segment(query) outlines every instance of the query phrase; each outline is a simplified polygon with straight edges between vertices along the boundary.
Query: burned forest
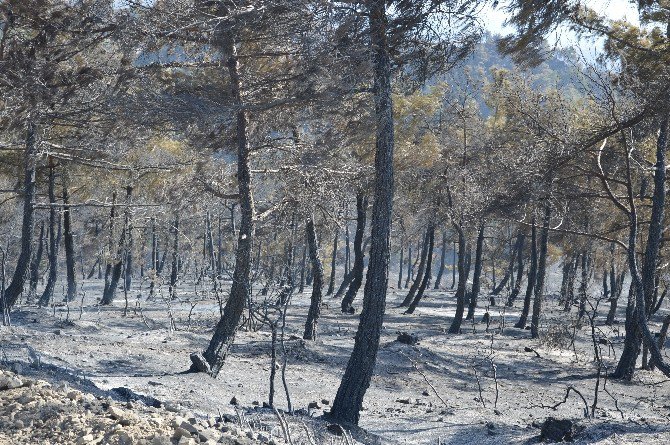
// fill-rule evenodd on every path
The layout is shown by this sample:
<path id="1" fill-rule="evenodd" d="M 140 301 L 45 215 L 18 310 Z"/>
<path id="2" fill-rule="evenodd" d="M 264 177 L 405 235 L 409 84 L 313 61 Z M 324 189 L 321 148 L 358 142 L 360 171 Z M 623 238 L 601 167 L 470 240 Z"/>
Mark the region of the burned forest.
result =
<path id="1" fill-rule="evenodd" d="M 670 3 L 665 0 L 0 0 L 0 444 L 183 445 L 523 444 L 567 442 L 586 444 L 670 444 L 670 296 L 670 205 L 667 198 L 670 113 Z"/>

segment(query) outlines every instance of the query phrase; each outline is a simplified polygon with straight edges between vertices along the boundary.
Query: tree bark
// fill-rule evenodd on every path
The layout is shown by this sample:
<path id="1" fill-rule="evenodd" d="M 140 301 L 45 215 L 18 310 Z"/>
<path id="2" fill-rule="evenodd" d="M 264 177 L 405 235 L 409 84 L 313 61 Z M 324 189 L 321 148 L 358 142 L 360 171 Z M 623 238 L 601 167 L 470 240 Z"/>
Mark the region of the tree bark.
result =
<path id="1" fill-rule="evenodd" d="M 537 271 L 537 279 L 534 292 L 534 297 L 531 324 L 531 338 L 539 338 L 539 325 L 544 295 L 548 245 L 549 229 L 551 210 L 550 204 L 547 202 L 545 205 L 545 210 L 543 222 Z"/>
<path id="2" fill-rule="evenodd" d="M 401 242 L 401 247 L 399 257 L 399 262 L 398 279 L 397 288 L 398 290 L 402 289 L 402 283 L 404 264 L 403 259 L 404 250 Z"/>
<path id="3" fill-rule="evenodd" d="M 521 288 L 524 271 L 523 247 L 525 239 L 525 234 L 520 231 L 517 240 L 518 245 L 517 260 L 517 271 L 516 280 L 512 291 L 508 298 L 507 305 L 508 307 L 512 307 L 518 296 Z"/>
<path id="4" fill-rule="evenodd" d="M 15 270 L 11 281 L 9 285 L 4 291 L 4 306 L 8 312 L 15 304 L 19 296 L 23 290 L 27 270 L 30 264 L 30 260 L 32 251 L 32 237 L 34 221 L 34 204 L 36 188 L 35 186 L 36 144 L 37 129 L 34 122 L 28 121 L 26 128 L 26 138 L 24 156 L 24 183 L 23 212 L 21 232 L 21 249 Z"/>
<path id="5" fill-rule="evenodd" d="M 129 185 L 126 188 L 126 203 L 124 213 L 124 224 L 121 232 L 116 255 L 113 260 L 112 268 L 109 281 L 109 286 L 107 287 L 100 304 L 103 305 L 109 305 L 113 303 L 121 276 L 123 265 L 124 252 L 126 251 L 127 247 L 126 237 L 130 221 L 130 209 L 133 187 Z"/>
<path id="6" fill-rule="evenodd" d="M 232 104 L 237 110 L 236 116 L 237 154 L 237 174 L 240 209 L 241 213 L 233 279 L 229 297 L 224 308 L 224 313 L 217 325 L 216 329 L 207 349 L 203 355 L 210 367 L 210 372 L 213 377 L 217 376 L 224 362 L 230 347 L 233 342 L 247 299 L 251 291 L 250 277 L 252 244 L 254 235 L 254 207 L 249 164 L 248 113 L 243 107 L 242 94 L 242 86 L 239 69 L 239 62 L 234 38 L 227 25 L 220 25 L 223 33 L 222 46 L 223 52 L 227 58 L 226 63 L 229 71 L 232 96 Z"/>
<path id="7" fill-rule="evenodd" d="M 638 219 L 632 192 L 630 176 L 630 166 L 628 166 L 628 191 L 630 204 L 629 219 L 629 234 L 627 258 L 635 293 L 634 304 L 629 297 L 629 307 L 627 311 L 626 330 L 626 341 L 614 377 L 628 380 L 632 379 L 635 365 L 640 348 L 640 338 L 649 351 L 653 365 L 663 372 L 666 376 L 670 376 L 670 366 L 664 361 L 657 343 L 648 326 L 647 321 L 651 308 L 647 308 L 647 302 L 652 302 L 657 271 L 656 267 L 663 231 L 663 219 L 666 195 L 665 187 L 666 175 L 666 153 L 668 142 L 668 129 L 670 115 L 666 112 L 663 118 L 657 141 L 656 154 L 656 160 L 654 171 L 654 190 L 652 198 L 652 209 L 642 271 L 638 269 L 636 252 Z"/>
<path id="8" fill-rule="evenodd" d="M 412 283 L 409 291 L 405 298 L 400 305 L 400 307 L 408 307 L 413 300 L 420 285 L 422 281 L 426 265 L 426 261 L 429 243 L 429 233 L 430 232 L 426 231 L 421 248 L 420 258 L 416 276 Z"/>
<path id="9" fill-rule="evenodd" d="M 69 193 L 68 189 L 69 183 L 69 174 L 65 168 L 62 175 L 63 213 L 63 222 L 64 242 L 66 266 L 67 289 L 66 294 L 67 301 L 74 301 L 77 294 L 76 271 L 76 262 L 74 252 L 74 245 L 71 220 L 71 210 L 69 204 Z"/>
<path id="10" fill-rule="evenodd" d="M 479 229 L 476 245 L 475 261 L 472 287 L 466 320 L 470 320 L 474 318 L 474 314 L 477 304 L 477 300 L 480 289 L 480 282 L 482 270 L 483 256 L 484 228 L 485 229 L 483 222 Z"/>
<path id="11" fill-rule="evenodd" d="M 37 249 L 36 253 L 32 257 L 30 265 L 29 292 L 29 301 L 36 297 L 36 290 L 38 282 L 39 276 L 39 270 L 42 259 L 44 244 L 44 235 L 45 237 L 44 228 L 44 221 L 41 222 L 39 237 L 37 244 Z"/>
<path id="12" fill-rule="evenodd" d="M 441 281 L 445 270 L 446 264 L 446 253 L 447 237 L 446 232 L 443 231 L 442 234 L 441 255 L 439 268 L 434 285 L 434 289 L 437 290 L 440 288 Z"/>
<path id="13" fill-rule="evenodd" d="M 334 291 L 336 272 L 337 253 L 339 233 L 339 227 L 335 232 L 333 244 L 333 249 L 331 259 L 331 266 L 328 289 L 326 295 L 331 295 Z"/>
<path id="14" fill-rule="evenodd" d="M 310 306 L 303 336 L 303 340 L 316 340 L 317 336 L 317 325 L 320 314 L 322 299 L 323 275 L 323 268 L 322 263 L 318 256 L 317 237 L 315 228 L 313 218 L 307 220 L 306 229 L 306 235 L 309 252 L 310 261 L 313 273 L 313 280 Z"/>
<path id="15" fill-rule="evenodd" d="M 516 328 L 523 329 L 526 327 L 527 320 L 529 312 L 534 288 L 536 283 L 537 271 L 537 241 L 535 219 L 533 216 L 531 227 L 530 262 L 527 285 L 525 294 L 524 303 L 520 317 L 518 321 L 515 325 Z"/>
<path id="16" fill-rule="evenodd" d="M 351 271 L 352 277 L 349 287 L 341 303 L 341 310 L 345 313 L 353 313 L 354 311 L 351 305 L 362 283 L 364 268 L 363 238 L 366 224 L 366 217 L 368 202 L 367 198 L 362 193 L 358 193 L 356 198 L 357 204 L 357 223 L 354 242 L 354 264 Z"/>
<path id="17" fill-rule="evenodd" d="M 434 225 L 430 225 L 427 231 L 427 243 L 426 266 L 424 270 L 423 276 L 421 279 L 421 283 L 415 296 L 406 312 L 408 314 L 412 314 L 420 302 L 429 283 L 432 273 L 432 259 L 434 247 L 435 229 Z"/>
<path id="18" fill-rule="evenodd" d="M 411 241 L 408 245 L 407 269 L 407 278 L 406 276 L 404 287 L 405 289 L 409 287 L 409 283 L 411 279 L 412 273 L 412 248 Z"/>
<path id="19" fill-rule="evenodd" d="M 178 211 L 175 215 L 174 225 L 173 229 L 174 235 L 173 242 L 172 259 L 170 279 L 169 290 L 170 298 L 176 298 L 176 285 L 178 277 L 179 271 L 179 215 Z"/>
<path id="20" fill-rule="evenodd" d="M 465 309 L 466 290 L 468 274 L 466 272 L 466 241 L 464 231 L 460 225 L 454 224 L 458 237 L 458 285 L 456 293 L 456 310 L 455 315 L 448 332 L 456 334 L 460 333 L 461 326 Z"/>
<path id="21" fill-rule="evenodd" d="M 110 281 L 112 272 L 112 264 L 113 262 L 112 257 L 114 249 L 114 229 L 116 217 L 116 207 L 117 193 L 115 190 L 112 194 L 112 203 L 110 211 L 109 226 L 107 259 L 106 264 L 105 270 L 103 296 L 108 294 L 108 289 L 110 285 Z"/>
<path id="22" fill-rule="evenodd" d="M 49 215 L 49 250 L 48 254 L 49 266 L 49 272 L 46 286 L 39 300 L 39 305 L 43 307 L 48 306 L 52 299 L 56 283 L 58 270 L 58 263 L 57 259 L 58 253 L 58 238 L 56 233 L 57 229 L 57 224 L 60 224 L 60 216 L 57 211 L 56 205 L 55 188 L 55 166 L 53 158 L 49 157 L 49 175 L 48 194 L 50 206 Z"/>
<path id="23" fill-rule="evenodd" d="M 364 395 L 370 383 L 376 360 L 384 314 L 388 280 L 389 246 L 393 199 L 393 152 L 394 144 L 393 111 L 391 80 L 391 62 L 388 50 L 387 32 L 388 20 L 385 9 L 386 0 L 370 0 L 369 7 L 370 36 L 373 58 L 375 114 L 376 122 L 375 185 L 375 197 L 372 211 L 370 256 L 364 292 L 363 306 L 353 351 L 344 374 L 330 413 L 335 419 L 356 424 L 358 423 Z"/>

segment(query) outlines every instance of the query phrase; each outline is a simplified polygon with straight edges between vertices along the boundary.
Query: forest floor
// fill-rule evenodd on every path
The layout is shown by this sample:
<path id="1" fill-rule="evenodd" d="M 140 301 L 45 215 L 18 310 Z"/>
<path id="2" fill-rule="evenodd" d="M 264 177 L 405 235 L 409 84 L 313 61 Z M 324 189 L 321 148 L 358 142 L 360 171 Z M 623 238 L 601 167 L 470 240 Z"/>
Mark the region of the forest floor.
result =
<path id="1" fill-rule="evenodd" d="M 546 331 L 543 341 L 531 340 L 529 331 L 514 328 L 521 300 L 513 308 L 491 307 L 489 327 L 481 321 L 486 308 L 477 309 L 476 323 L 464 322 L 461 335 L 446 334 L 455 306 L 452 291 L 429 291 L 413 316 L 396 307 L 407 291 L 390 290 L 376 370 L 364 402 L 360 426 L 387 444 L 523 444 L 536 442 L 540 432 L 539 425 L 548 417 L 574 420 L 581 428 L 575 443 L 620 444 L 629 443 L 670 444 L 670 383 L 658 372 L 638 371 L 632 384 L 608 380 L 603 376 L 614 368 L 623 343 L 623 313 L 618 314 L 620 322 L 611 328 L 603 325 L 607 308 L 601 305 L 598 315 L 596 335 L 610 344 L 599 343 L 604 360 L 594 417 L 584 417 L 594 402 L 597 372 L 590 323 L 571 328 L 577 311 L 563 312 L 554 296 L 547 298 L 543 327 Z M 169 411 L 205 419 L 221 415 L 240 420 L 242 430 L 282 437 L 275 413 L 258 407 L 267 401 L 270 369 L 270 331 L 241 330 L 222 371 L 216 381 L 204 374 L 189 374 L 189 353 L 205 349 L 220 313 L 217 301 L 185 293 L 170 304 L 160 297 L 148 302 L 139 292 L 132 292 L 126 316 L 122 292 L 112 307 L 95 306 L 100 283 L 87 280 L 84 303 L 44 308 L 22 305 L 12 314 L 12 328 L 0 328 L 1 362 L 25 375 L 117 400 L 147 396 L 161 401 Z M 294 296 L 286 318 L 287 382 L 293 408 L 304 414 L 290 419 L 295 444 L 308 443 L 302 424 L 306 421 L 318 443 L 339 444 L 345 441 L 325 431 L 326 422 L 315 420 L 330 408 L 352 348 L 359 316 L 341 314 L 338 301 L 325 297 L 316 342 L 301 341 L 309 300 L 309 291 Z M 276 385 L 275 406 L 286 410 L 286 401 L 279 370 Z M 397 341 L 399 331 L 417 335 L 419 342 L 411 346 Z M 585 401 L 572 391 L 564 404 L 551 408 L 563 400 L 569 386 L 581 392 Z M 372 442 L 373 438 L 357 436 L 360 442 Z M 170 313 L 177 329 L 170 329 Z M 360 305 L 362 290 L 354 304 Z"/>

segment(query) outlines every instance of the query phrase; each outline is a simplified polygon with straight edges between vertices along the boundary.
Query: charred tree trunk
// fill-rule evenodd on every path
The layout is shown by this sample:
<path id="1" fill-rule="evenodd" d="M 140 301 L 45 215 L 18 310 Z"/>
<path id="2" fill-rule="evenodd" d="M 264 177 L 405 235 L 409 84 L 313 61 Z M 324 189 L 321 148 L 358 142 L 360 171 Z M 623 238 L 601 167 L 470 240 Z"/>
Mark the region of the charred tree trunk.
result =
<path id="1" fill-rule="evenodd" d="M 49 250 L 48 254 L 49 266 L 49 272 L 46 286 L 39 300 L 39 306 L 47 306 L 52 300 L 57 278 L 58 268 L 58 263 L 57 259 L 58 253 L 58 238 L 56 233 L 57 229 L 57 224 L 60 224 L 60 216 L 56 208 L 55 185 L 55 167 L 53 159 L 49 158 L 49 175 L 48 194 L 50 207 L 49 212 Z"/>
<path id="2" fill-rule="evenodd" d="M 423 238 L 423 243 L 421 247 L 421 251 L 419 263 L 417 271 L 417 275 L 413 281 L 409 291 L 405 298 L 400 305 L 400 307 L 408 307 L 413 300 L 420 285 L 421 284 L 425 269 L 429 242 L 429 235 L 428 230 Z"/>
<path id="3" fill-rule="evenodd" d="M 407 269 L 407 276 L 405 280 L 404 288 L 408 288 L 412 273 L 412 246 L 411 241 L 408 245 Z"/>
<path id="4" fill-rule="evenodd" d="M 311 218 L 307 221 L 306 228 L 306 236 L 309 249 L 309 254 L 313 275 L 312 292 L 310 306 L 303 336 L 303 340 L 316 340 L 317 334 L 317 325 L 320 313 L 322 298 L 323 276 L 323 268 L 322 263 L 318 256 L 317 239 L 313 218 Z"/>
<path id="5" fill-rule="evenodd" d="M 334 291 L 336 272 L 337 253 L 339 233 L 339 227 L 335 232 L 333 244 L 333 249 L 331 259 L 331 266 L 328 289 L 326 295 L 331 295 Z"/>
<path id="6" fill-rule="evenodd" d="M 357 223 L 354 242 L 354 264 L 351 272 L 352 276 L 351 282 L 347 291 L 341 303 L 341 310 L 345 313 L 354 313 L 352 303 L 362 283 L 364 268 L 364 262 L 363 239 L 366 223 L 366 217 L 368 202 L 367 198 L 361 192 L 356 197 L 357 205 Z"/>
<path id="7" fill-rule="evenodd" d="M 550 217 L 551 215 L 551 208 L 549 203 L 546 203 L 542 229 L 540 247 L 537 271 L 537 279 L 535 288 L 531 324 L 531 334 L 532 338 L 539 338 L 539 325 L 544 295 L 546 270 Z"/>
<path id="8" fill-rule="evenodd" d="M 623 352 L 621 356 L 615 372 L 615 378 L 632 379 L 635 365 L 640 349 L 640 339 L 649 350 L 653 365 L 663 372 L 666 376 L 670 376 L 670 366 L 664 361 L 657 343 L 647 324 L 647 319 L 652 310 L 651 304 L 655 290 L 655 281 L 657 273 L 657 261 L 662 238 L 664 213 L 666 194 L 665 186 L 666 176 L 666 153 L 668 142 L 668 131 L 670 114 L 666 113 L 663 118 L 657 140 L 656 153 L 656 162 L 654 168 L 654 190 L 652 198 L 652 209 L 645 253 L 641 273 L 638 268 L 636 255 L 638 221 L 629 173 L 628 183 L 629 205 L 629 234 L 627 258 L 635 293 L 634 308 L 629 300 L 626 324 L 626 339 Z"/>
<path id="9" fill-rule="evenodd" d="M 456 281 L 457 259 L 457 255 L 456 242 L 454 242 L 452 248 L 452 282 L 450 288 L 453 289 L 456 285 Z"/>
<path id="10" fill-rule="evenodd" d="M 623 285 L 626 275 L 626 269 L 622 270 L 620 274 L 616 275 L 614 264 L 612 264 L 610 270 L 610 306 L 606 320 L 606 325 L 610 325 L 614 324 L 619 299 L 622 293 Z"/>
<path id="11" fill-rule="evenodd" d="M 412 314 L 420 302 L 429 283 L 432 273 L 432 259 L 434 247 L 435 228 L 432 224 L 427 231 L 427 245 L 426 264 L 419 288 L 415 296 L 406 312 L 408 314 Z"/>
<path id="12" fill-rule="evenodd" d="M 39 270 L 42 259 L 44 244 L 44 235 L 45 237 L 44 228 L 44 221 L 41 221 L 40 232 L 37 245 L 37 249 L 36 253 L 32 257 L 30 266 L 29 291 L 29 295 L 28 300 L 30 301 L 36 297 L 36 292 L 39 276 Z"/>
<path id="13" fill-rule="evenodd" d="M 458 285 L 456 293 L 456 310 L 454 319 L 448 331 L 450 333 L 456 334 L 460 333 L 461 326 L 465 309 L 466 290 L 468 274 L 466 272 L 466 243 L 465 234 L 461 226 L 454 224 L 456 230 L 458 234 Z"/>
<path id="14" fill-rule="evenodd" d="M 399 262 L 398 279 L 397 288 L 399 291 L 402 287 L 402 282 L 404 265 L 403 263 L 404 257 L 403 259 L 404 250 L 402 245 L 401 243 L 401 247 L 399 257 Z"/>
<path id="15" fill-rule="evenodd" d="M 24 183 L 23 212 L 21 232 L 21 249 L 15 270 L 11 281 L 8 287 L 4 290 L 3 297 L 3 304 L 7 311 L 11 310 L 23 290 L 26 274 L 29 267 L 32 250 L 32 238 L 34 221 L 35 181 L 35 173 L 36 137 L 37 131 L 36 126 L 32 121 L 28 121 L 26 131 L 26 138 L 24 156 Z"/>
<path id="16" fill-rule="evenodd" d="M 108 294 L 108 289 L 110 285 L 110 281 L 112 272 L 112 265 L 113 261 L 112 258 L 114 247 L 114 230 L 116 215 L 116 206 L 117 194 L 115 190 L 112 195 L 112 203 L 110 211 L 109 228 L 107 254 L 107 258 L 105 270 L 103 296 Z"/>
<path id="17" fill-rule="evenodd" d="M 371 0 L 369 4 L 369 28 L 373 58 L 375 114 L 376 122 L 375 193 L 371 224 L 371 241 L 370 256 L 364 292 L 363 307 L 352 353 L 329 415 L 338 420 L 357 424 L 365 393 L 370 384 L 376 361 L 384 315 L 388 277 L 389 247 L 393 200 L 393 152 L 394 144 L 393 111 L 391 80 L 391 62 L 387 37 L 388 20 L 385 9 L 386 4 L 385 0 Z"/>
<path id="18" fill-rule="evenodd" d="M 133 250 L 134 244 L 133 229 L 132 214 L 129 213 L 129 220 L 127 226 L 127 241 L 124 254 L 124 291 L 126 292 L 130 291 L 132 282 L 133 258 Z"/>
<path id="19" fill-rule="evenodd" d="M 300 271 L 299 294 L 304 292 L 305 282 L 305 276 L 307 264 L 306 265 L 307 249 L 307 245 L 303 245 L 303 249 L 302 256 Z"/>
<path id="20" fill-rule="evenodd" d="M 173 230 L 174 234 L 173 242 L 172 257 L 171 271 L 170 278 L 169 290 L 170 298 L 176 298 L 176 285 L 179 273 L 179 214 L 175 212 L 175 217 Z"/>
<path id="21" fill-rule="evenodd" d="M 216 329 L 207 349 L 203 355 L 209 365 L 211 376 L 217 376 L 224 362 L 229 349 L 232 344 L 248 297 L 251 291 L 250 279 L 252 246 L 254 234 L 254 207 L 249 164 L 248 117 L 248 111 L 244 108 L 242 98 L 242 89 L 237 51 L 235 44 L 235 39 L 230 30 L 229 24 L 221 25 L 217 32 L 223 32 L 222 47 L 229 73 L 232 97 L 232 105 L 236 108 L 237 177 L 240 208 L 241 214 L 232 285 L 229 297 L 224 308 L 224 313 L 217 325 Z M 196 367 L 191 369 L 202 371 Z"/>
<path id="22" fill-rule="evenodd" d="M 475 261 L 472 287 L 466 320 L 470 320 L 474 318 L 474 314 L 477 304 L 477 300 L 480 289 L 480 280 L 482 271 L 483 255 L 484 229 L 484 224 L 482 223 L 479 229 L 476 245 Z"/>
<path id="23" fill-rule="evenodd" d="M 520 317 L 518 321 L 515 325 L 516 328 L 523 329 L 526 327 L 527 320 L 529 312 L 534 288 L 536 283 L 538 262 L 537 257 L 537 241 L 535 219 L 533 217 L 531 228 L 530 262 L 527 285 L 525 294 L 524 303 Z"/>
<path id="24" fill-rule="evenodd" d="M 62 175 L 63 215 L 63 221 L 64 241 L 66 268 L 67 287 L 66 296 L 67 301 L 73 301 L 76 297 L 77 293 L 76 272 L 76 262 L 74 252 L 74 245 L 71 220 L 71 212 L 69 204 L 69 194 L 68 190 L 69 182 L 69 176 L 67 170 L 64 170 Z"/>
<path id="25" fill-rule="evenodd" d="M 513 289 L 508 298 L 507 305 L 508 307 L 512 307 L 518 296 L 522 285 L 522 281 L 524 272 L 524 268 L 523 249 L 525 238 L 525 234 L 522 232 L 520 232 L 517 239 L 518 246 L 517 257 L 517 271 L 516 280 Z"/>
<path id="26" fill-rule="evenodd" d="M 442 232 L 442 236 L 441 253 L 439 269 L 436 278 L 434 285 L 434 289 L 437 290 L 440 288 L 441 281 L 445 270 L 446 264 L 446 255 L 447 237 L 446 232 Z"/>
<path id="27" fill-rule="evenodd" d="M 121 276 L 123 265 L 124 252 L 126 251 L 127 247 L 126 237 L 130 221 L 130 209 L 133 187 L 128 185 L 126 188 L 126 205 L 124 213 L 124 224 L 121 233 L 116 255 L 113 260 L 112 269 L 108 287 L 103 295 L 101 302 L 102 305 L 109 305 L 113 303 Z"/>
<path id="28" fill-rule="evenodd" d="M 494 296 L 499 294 L 504 288 L 511 279 L 513 280 L 513 271 L 515 264 L 516 260 L 516 256 L 519 249 L 519 236 L 516 241 L 510 252 L 510 260 L 505 274 L 499 284 L 493 289 L 492 294 Z"/>

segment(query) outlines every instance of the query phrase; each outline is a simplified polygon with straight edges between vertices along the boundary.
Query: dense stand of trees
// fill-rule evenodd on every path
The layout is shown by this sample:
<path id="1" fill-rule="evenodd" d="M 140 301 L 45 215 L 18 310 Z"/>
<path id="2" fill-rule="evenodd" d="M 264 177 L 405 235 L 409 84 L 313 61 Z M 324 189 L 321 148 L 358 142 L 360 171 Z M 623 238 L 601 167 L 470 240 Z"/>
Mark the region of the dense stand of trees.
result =
<path id="1" fill-rule="evenodd" d="M 450 335 L 464 335 L 463 320 L 476 322 L 476 309 L 505 304 L 533 339 L 543 336 L 548 268 L 558 264 L 561 273 L 560 296 L 563 309 L 581 318 L 601 299 L 610 303 L 602 324 L 625 324 L 625 346 L 612 377 L 631 380 L 639 360 L 670 377 L 670 367 L 661 353 L 670 319 L 667 315 L 657 340 L 648 323 L 661 315 L 667 290 L 666 177 L 670 103 L 670 11 L 664 1 L 644 1 L 639 4 L 642 26 L 609 21 L 573 1 L 505 2 L 516 34 L 499 40 L 484 33 L 478 15 L 489 2 L 476 0 L 324 2 L 292 1 L 164 0 L 156 3 L 100 0 L 11 0 L 0 3 L 0 190 L 3 284 L 1 292 L 4 323 L 19 304 L 53 305 L 80 299 L 84 279 L 105 281 L 98 304 L 113 305 L 136 284 L 146 298 L 178 298 L 187 279 L 211 288 L 220 305 L 220 318 L 210 342 L 191 355 L 193 371 L 219 375 L 240 326 L 256 316 L 273 332 L 273 343 L 296 292 L 308 291 L 311 297 L 302 338 L 316 340 L 324 294 L 337 300 L 343 316 L 360 317 L 353 349 L 330 413 L 335 420 L 356 424 L 374 371 L 389 287 L 401 290 L 407 318 L 428 298 L 448 300 L 456 306 L 453 316 L 444 321 Z M 592 62 L 567 51 L 547 62 L 544 35 L 559 26 L 606 40 L 600 59 Z"/>

